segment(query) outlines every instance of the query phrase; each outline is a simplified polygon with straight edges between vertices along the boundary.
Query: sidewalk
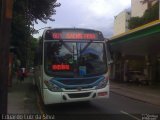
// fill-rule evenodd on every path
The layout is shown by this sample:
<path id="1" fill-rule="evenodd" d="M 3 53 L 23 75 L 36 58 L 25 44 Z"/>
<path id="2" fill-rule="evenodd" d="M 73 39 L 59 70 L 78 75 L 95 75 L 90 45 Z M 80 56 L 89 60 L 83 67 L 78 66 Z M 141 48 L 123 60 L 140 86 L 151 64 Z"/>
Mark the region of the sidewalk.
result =
<path id="1" fill-rule="evenodd" d="M 119 83 L 114 81 L 110 81 L 111 88 L 111 92 L 112 92 L 126 96 L 131 98 L 134 99 L 149 103 L 160 106 L 160 88 L 154 88 L 150 86 L 141 86 L 135 85 L 130 83 L 130 84 L 123 83 Z"/>
<path id="2" fill-rule="evenodd" d="M 37 108 L 37 100 L 36 96 L 35 89 L 32 83 L 32 78 L 30 77 L 26 78 L 25 79 L 23 82 L 20 82 L 19 80 L 17 84 L 17 80 L 15 77 L 12 82 L 12 87 L 9 87 L 8 90 L 8 114 L 38 114 L 39 112 L 39 110 Z"/>

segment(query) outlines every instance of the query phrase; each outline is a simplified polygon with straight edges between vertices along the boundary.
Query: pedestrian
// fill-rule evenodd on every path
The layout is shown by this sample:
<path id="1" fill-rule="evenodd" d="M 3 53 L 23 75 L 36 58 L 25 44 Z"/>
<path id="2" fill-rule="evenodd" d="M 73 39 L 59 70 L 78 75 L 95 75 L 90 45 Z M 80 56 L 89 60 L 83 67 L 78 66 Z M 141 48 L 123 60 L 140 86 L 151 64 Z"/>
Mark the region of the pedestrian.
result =
<path id="1" fill-rule="evenodd" d="M 23 78 L 22 77 L 22 72 L 20 68 L 18 68 L 17 73 L 17 79 L 18 81 L 16 82 L 20 81 L 21 82 Z"/>
<path id="2" fill-rule="evenodd" d="M 17 77 L 20 82 L 24 81 L 25 73 L 25 69 L 26 68 L 22 67 L 18 69 L 17 73 Z"/>

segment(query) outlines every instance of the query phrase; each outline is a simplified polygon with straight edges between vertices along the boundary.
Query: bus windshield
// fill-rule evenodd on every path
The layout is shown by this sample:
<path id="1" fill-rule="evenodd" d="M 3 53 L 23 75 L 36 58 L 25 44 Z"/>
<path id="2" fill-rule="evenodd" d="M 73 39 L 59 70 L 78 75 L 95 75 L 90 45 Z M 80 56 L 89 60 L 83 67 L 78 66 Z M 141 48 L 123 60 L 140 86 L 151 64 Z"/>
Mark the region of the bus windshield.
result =
<path id="1" fill-rule="evenodd" d="M 72 41 L 64 41 L 60 40 L 62 41 L 51 41 L 45 42 L 44 48 L 45 46 L 44 57 L 44 66 L 46 74 L 57 77 L 80 77 L 93 76 L 105 74 L 107 71 L 107 61 L 106 56 L 104 43 L 102 42 L 92 42 L 94 41 L 88 42 Z"/>

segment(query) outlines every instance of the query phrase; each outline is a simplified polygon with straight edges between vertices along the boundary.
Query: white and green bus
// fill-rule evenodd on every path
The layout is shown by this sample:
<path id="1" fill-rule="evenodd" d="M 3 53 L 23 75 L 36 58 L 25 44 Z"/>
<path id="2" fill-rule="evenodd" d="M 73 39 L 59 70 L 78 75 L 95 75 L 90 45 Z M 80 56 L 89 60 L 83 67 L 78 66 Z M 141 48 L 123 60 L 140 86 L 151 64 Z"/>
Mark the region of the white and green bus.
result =
<path id="1" fill-rule="evenodd" d="M 49 29 L 45 30 L 43 34 L 42 39 L 39 44 L 39 46 L 36 52 L 35 63 L 35 82 L 39 90 L 43 100 L 44 104 L 50 104 L 70 102 L 83 101 L 89 101 L 93 99 L 108 98 L 109 96 L 109 69 L 110 55 L 107 49 L 106 41 L 100 31 L 93 30 L 89 29 L 67 28 L 59 28 L 55 29 Z"/>

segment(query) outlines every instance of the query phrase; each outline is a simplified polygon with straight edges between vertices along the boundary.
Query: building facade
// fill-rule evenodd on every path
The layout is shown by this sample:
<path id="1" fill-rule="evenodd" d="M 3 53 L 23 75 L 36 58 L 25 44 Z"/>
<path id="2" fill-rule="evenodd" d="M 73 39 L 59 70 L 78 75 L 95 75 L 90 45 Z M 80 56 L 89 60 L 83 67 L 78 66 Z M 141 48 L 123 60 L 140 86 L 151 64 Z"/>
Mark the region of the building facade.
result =
<path id="1" fill-rule="evenodd" d="M 159 27 L 160 25 L 160 19 L 156 21 L 151 23 L 146 25 L 147 26 L 142 26 L 138 29 L 132 30 L 128 32 L 112 38 L 109 42 L 110 48 L 112 55 L 113 62 L 111 67 L 111 71 L 110 78 L 113 80 L 124 82 L 130 82 L 134 83 L 147 85 L 148 84 L 153 84 L 160 85 L 160 39 L 159 41 L 160 31 Z"/>
<path id="2" fill-rule="evenodd" d="M 130 18 L 130 12 L 126 10 L 125 10 L 121 12 L 116 16 L 115 15 L 114 24 L 114 36 L 121 34 L 129 30 L 128 27 L 128 22 Z"/>
<path id="3" fill-rule="evenodd" d="M 159 28 L 160 22 L 160 0 L 159 1 L 159 20 L 150 23 L 133 30 L 128 31 L 128 21 L 129 21 L 131 17 L 142 17 L 147 9 L 151 8 L 158 0 L 146 0 L 131 0 L 131 10 L 130 15 L 128 14 L 127 16 L 127 11 L 123 11 L 116 16 L 114 22 L 114 34 L 110 41 L 110 46 L 112 53 L 113 63 L 111 69 L 111 76 L 110 74 L 111 79 L 123 82 L 135 81 L 136 82 L 138 81 L 143 84 L 157 84 L 157 82 L 160 86 L 160 49 L 159 38 L 160 32 Z"/>
<path id="4" fill-rule="evenodd" d="M 116 16 L 115 15 L 114 22 L 114 32 L 113 36 L 114 36 L 127 32 L 129 30 L 128 25 L 128 23 L 131 17 L 141 17 L 143 16 L 145 11 L 150 7 L 154 5 L 158 0 L 148 0 L 148 2 L 143 2 L 146 0 L 131 0 L 131 11 L 127 10 L 125 10 L 121 12 Z M 160 7 L 159 10 L 160 12 Z M 159 3 L 160 5 L 160 2 Z M 160 15 L 159 16 L 160 18 Z"/>
<path id="5" fill-rule="evenodd" d="M 144 13 L 149 7 L 150 6 L 154 5 L 158 0 L 148 0 L 148 2 L 142 2 L 146 0 L 131 0 L 131 17 L 142 17 Z"/>

